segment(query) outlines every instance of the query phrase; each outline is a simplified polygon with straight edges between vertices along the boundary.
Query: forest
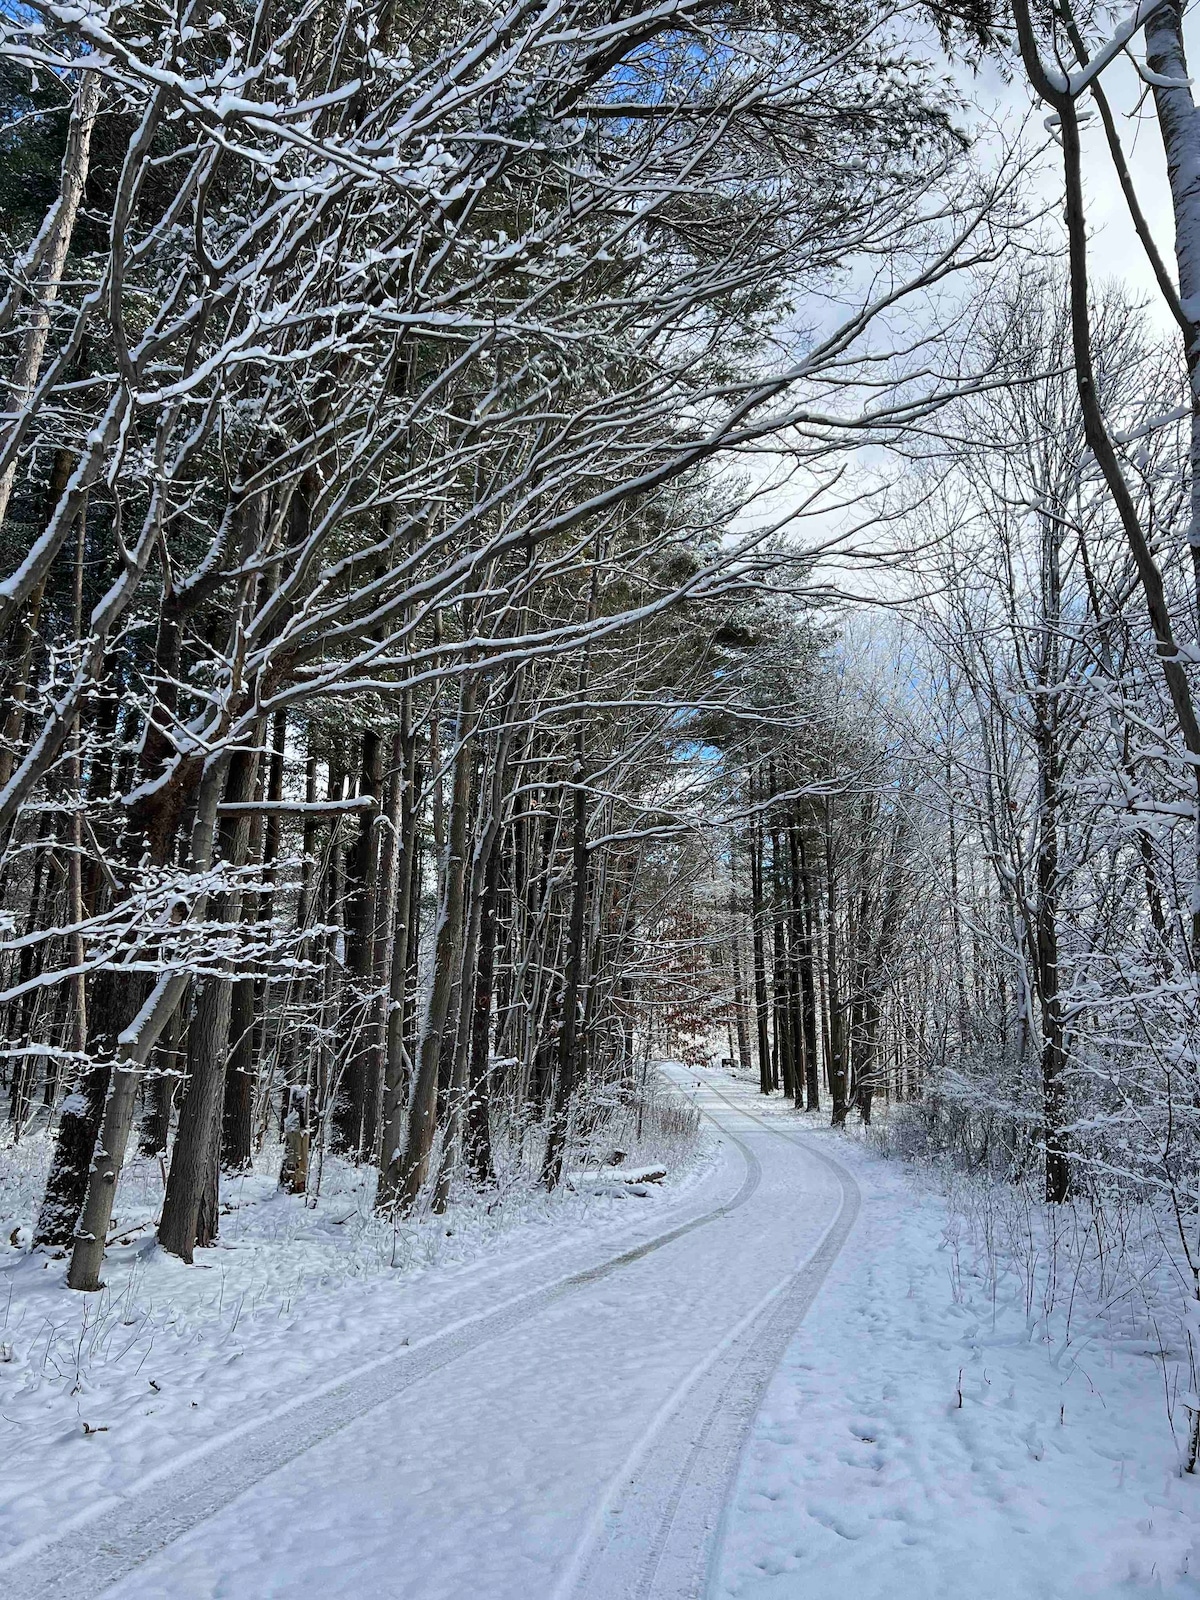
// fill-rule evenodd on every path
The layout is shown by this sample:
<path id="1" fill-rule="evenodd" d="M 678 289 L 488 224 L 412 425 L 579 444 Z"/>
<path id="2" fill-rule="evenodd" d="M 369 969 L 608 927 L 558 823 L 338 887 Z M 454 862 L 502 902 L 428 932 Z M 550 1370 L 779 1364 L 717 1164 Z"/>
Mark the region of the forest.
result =
<path id="1" fill-rule="evenodd" d="M 393 1230 L 573 1186 L 580 1170 L 685 1147 L 699 1116 L 663 1088 L 658 1063 L 727 1071 L 806 1127 L 870 1131 L 890 1151 L 1095 1229 L 1153 1224 L 1175 1277 L 1182 1378 L 1172 1411 L 1187 1472 L 1200 1460 L 1200 192 L 1200 140 L 1183 3 L 821 0 L 340 0 L 22 0 L 0 14 L 0 1199 L 19 1179 L 32 1209 L 0 1204 L 12 1260 L 54 1263 L 64 1291 L 100 1292 L 111 1247 L 139 1237 L 188 1265 L 220 1241 L 238 1183 L 257 1170 L 303 1211 L 338 1175 Z"/>

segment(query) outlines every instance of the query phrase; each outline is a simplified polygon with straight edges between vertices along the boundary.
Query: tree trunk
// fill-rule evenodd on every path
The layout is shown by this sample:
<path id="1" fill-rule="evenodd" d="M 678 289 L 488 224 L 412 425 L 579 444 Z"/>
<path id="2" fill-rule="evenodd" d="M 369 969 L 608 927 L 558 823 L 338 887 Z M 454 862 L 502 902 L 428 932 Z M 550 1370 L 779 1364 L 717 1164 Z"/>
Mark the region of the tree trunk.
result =
<path id="1" fill-rule="evenodd" d="M 813 888 L 802 831 L 797 838 L 800 870 L 800 890 L 803 900 L 803 942 L 800 963 L 800 971 L 803 999 L 803 1025 L 805 1044 L 806 1089 L 806 1111 L 820 1111 L 818 979 L 816 969 L 816 936 Z"/>
<path id="2" fill-rule="evenodd" d="M 284 1150 L 279 1179 L 280 1188 L 294 1196 L 306 1193 L 310 1150 L 309 1113 L 309 1092 L 306 1087 L 293 1085 L 285 1090 L 283 1128 Z"/>
<path id="3" fill-rule="evenodd" d="M 784 901 L 783 863 L 778 830 L 773 823 L 771 832 L 772 850 L 773 1002 L 777 1033 L 777 1054 L 783 1091 L 788 1098 L 794 1097 L 796 1080 L 791 1031 L 791 998 L 788 977 L 788 955 L 786 937 L 786 907 Z"/>
<path id="4" fill-rule="evenodd" d="M 239 977 L 231 983 L 229 1022 L 228 1055 L 222 1117 L 221 1169 L 233 1173 L 249 1171 L 252 1165 L 253 1139 L 253 1115 L 256 1079 L 256 1063 L 254 1057 L 255 1027 L 255 981 L 249 977 Z"/>
<path id="5" fill-rule="evenodd" d="M 765 953 L 763 928 L 766 911 L 763 892 L 762 831 L 756 823 L 752 826 L 750 848 L 752 908 L 752 934 L 755 1004 L 759 1069 L 760 1093 L 770 1095 L 772 1083 Z"/>
<path id="6" fill-rule="evenodd" d="M 87 1190 L 89 1174 L 109 1086 L 110 1067 L 101 1052 L 115 1049 L 117 1035 L 123 1025 L 126 988 L 115 973 L 102 972 L 96 980 L 90 1008 L 90 1052 L 93 1059 L 79 1068 L 71 1092 L 62 1106 L 53 1156 L 34 1234 L 34 1244 L 61 1250 L 71 1244 Z"/>
<path id="7" fill-rule="evenodd" d="M 752 1065 L 751 1047 L 747 1022 L 741 947 L 741 931 L 735 905 L 731 907 L 731 924 L 732 928 L 731 949 L 733 976 L 733 993 L 738 1059 L 741 1070 L 748 1075 Z"/>
<path id="8" fill-rule="evenodd" d="M 147 1082 L 148 1109 L 143 1120 L 139 1141 L 139 1154 L 152 1157 L 165 1154 L 168 1146 L 174 1093 L 180 1074 L 180 1015 L 177 1010 L 164 1030 L 162 1044 L 156 1047 L 154 1055 L 155 1068 Z"/>
<path id="9" fill-rule="evenodd" d="M 378 1060 L 376 1029 L 378 1010 L 369 993 L 373 964 L 376 911 L 375 900 L 378 877 L 377 824 L 382 775 L 382 743 L 377 733 L 370 729 L 362 735 L 359 793 L 376 801 L 376 808 L 361 813 L 358 834 L 347 871 L 346 918 L 346 972 L 340 1034 L 347 1047 L 347 1063 L 333 1119 L 336 1147 L 358 1159 L 374 1145 L 375 1128 L 367 1129 L 368 1081 L 371 1065 Z"/>
<path id="10" fill-rule="evenodd" d="M 577 724 L 571 814 L 572 858 L 572 893 L 558 1063 L 546 1149 L 542 1167 L 542 1182 L 552 1190 L 561 1178 L 571 1101 L 574 1093 L 577 1069 L 578 1012 L 584 977 L 584 939 L 588 881 L 587 820 L 587 792 L 584 779 L 584 727 L 582 721 Z"/>
<path id="11" fill-rule="evenodd" d="M 474 681 L 469 677 L 464 680 L 459 703 L 459 741 L 454 764 L 445 867 L 434 954 L 434 970 L 422 1024 L 417 1070 L 397 1188 L 397 1204 L 404 1213 L 412 1212 L 426 1181 L 436 1129 L 437 1099 L 441 1051 L 462 944 L 469 809 L 473 754 L 471 740 L 474 715 Z"/>
<path id="12" fill-rule="evenodd" d="M 416 744 L 411 725 L 411 712 L 406 698 L 403 715 L 404 783 L 400 803 L 400 854 L 394 922 L 384 1073 L 380 1170 L 375 1206 L 382 1215 L 390 1211 L 396 1202 L 401 1171 L 401 1146 L 409 1092 L 410 1064 L 408 1051 L 410 990 L 418 942 L 415 923 L 420 883 L 420 844 L 417 827 L 418 818 Z"/>
<path id="13" fill-rule="evenodd" d="M 233 981 L 224 977 L 207 977 L 199 984 L 195 1010 L 188 1033 L 187 1080 L 169 1171 L 158 1239 L 164 1249 L 191 1263 L 194 1246 L 211 1244 L 216 1232 L 216 1198 L 227 1064 L 230 1041 Z M 226 789 L 227 803 L 245 802 L 253 792 L 258 753 L 241 749 L 232 756 Z M 224 815 L 219 827 L 221 857 L 234 866 L 241 866 L 249 830 L 245 817 Z M 240 909 L 238 894 L 223 895 L 214 913 L 217 921 L 236 923 Z"/>
<path id="14" fill-rule="evenodd" d="M 187 1059 L 188 1087 L 182 1103 L 157 1239 L 163 1249 L 191 1263 L 195 1246 L 207 1247 L 215 1236 L 215 1209 L 210 1191 L 217 1177 L 216 1153 L 220 1134 L 225 1078 L 225 1056 L 230 1033 L 232 984 L 224 978 L 207 977 L 198 984 L 195 1009 L 189 1026 Z"/>
<path id="15" fill-rule="evenodd" d="M 848 1111 L 847 1083 L 843 1012 L 839 997 L 836 887 L 831 803 L 825 798 L 825 856 L 827 907 L 826 918 L 826 978 L 829 1027 L 829 1085 L 832 1104 L 832 1126 L 844 1127 Z"/>
<path id="16" fill-rule="evenodd" d="M 137 1090 L 141 1075 L 157 1040 L 185 994 L 188 984 L 187 972 L 164 973 L 134 1020 L 117 1039 L 117 1059 L 109 1080 L 106 1100 L 89 1172 L 86 1196 L 76 1231 L 68 1277 L 68 1286 L 86 1292 L 101 1288 L 100 1273 L 118 1183 L 133 1120 Z M 196 873 L 206 871 L 212 859 L 217 806 L 223 790 L 229 757 L 225 753 L 209 759 L 201 784 L 193 829 L 189 864 Z M 200 894 L 192 906 L 191 917 L 198 921 L 205 915 L 208 895 Z"/>
<path id="17" fill-rule="evenodd" d="M 20 347 L 6 410 L 17 413 L 34 391 L 50 331 L 51 308 L 57 296 L 90 166 L 90 147 L 99 106 L 102 77 L 99 71 L 84 71 L 72 108 L 62 166 L 59 194 L 45 218 L 34 247 L 38 254 L 33 286 L 37 305 Z M 0 477 L 0 523 L 5 519 L 16 476 L 17 461 L 17 457 Z"/>
<path id="18" fill-rule="evenodd" d="M 494 981 L 496 936 L 496 909 L 498 892 L 500 852 L 498 846 L 492 849 L 488 862 L 480 913 L 479 945 L 471 1026 L 469 1093 L 466 1130 L 466 1152 L 468 1167 L 474 1182 L 482 1188 L 494 1180 L 490 1119 L 490 1068 L 489 1051 Z"/>

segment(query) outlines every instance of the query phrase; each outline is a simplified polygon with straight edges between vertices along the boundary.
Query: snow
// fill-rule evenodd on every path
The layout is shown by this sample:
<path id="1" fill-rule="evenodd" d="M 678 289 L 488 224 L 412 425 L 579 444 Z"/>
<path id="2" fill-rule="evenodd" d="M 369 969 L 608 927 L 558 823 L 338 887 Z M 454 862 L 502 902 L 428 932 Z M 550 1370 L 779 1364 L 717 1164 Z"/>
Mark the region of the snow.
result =
<path id="1" fill-rule="evenodd" d="M 1056 1304 L 1009 1258 L 1001 1209 L 986 1241 L 963 1205 L 923 1176 L 722 1073 L 669 1069 L 716 1126 L 696 1159 L 656 1161 L 646 1150 L 619 1167 L 573 1173 L 576 1189 L 549 1199 L 515 1184 L 501 1207 L 462 1205 L 394 1232 L 371 1219 L 364 1175 L 332 1163 L 316 1210 L 275 1191 L 270 1168 L 226 1186 L 221 1244 L 187 1268 L 146 1242 L 162 1183 L 156 1162 L 133 1161 L 119 1194 L 120 1233 L 102 1296 L 71 1296 L 59 1264 L 0 1245 L 0 1589 L 15 1600 L 102 1591 L 115 1600 L 264 1600 L 269 1597 L 532 1600 L 792 1600 L 852 1594 L 859 1600 L 1200 1596 L 1200 1483 L 1181 1474 L 1165 1401 L 1180 1376 L 1150 1288 L 1100 1307 L 1083 1269 Z M 4 1152 L 0 1168 L 2 1238 L 29 1224 L 45 1149 L 37 1140 Z"/>
<path id="2" fill-rule="evenodd" d="M 1001 1268 L 996 1296 L 986 1252 L 957 1207 L 899 1163 L 885 1162 L 854 1139 L 814 1129 L 807 1138 L 836 1142 L 838 1158 L 854 1172 L 864 1200 L 854 1240 L 832 1269 L 824 1291 L 787 1351 L 751 1431 L 729 1512 L 714 1600 L 761 1600 L 851 1594 L 858 1600 L 1009 1600 L 1065 1600 L 1069 1597 L 1200 1596 L 1200 1480 L 1182 1475 L 1169 1420 L 1158 1339 L 1129 1336 L 1127 1302 L 1116 1318 L 1098 1315 L 1080 1287 L 1053 1317 L 1030 1312 L 1020 1273 Z"/>
<path id="3" fill-rule="evenodd" d="M 1073 98 L 1077 98 L 1088 85 L 1121 53 L 1158 7 L 1158 0 L 1138 0 L 1138 4 L 1134 6 L 1103 45 L 1092 52 L 1087 65 L 1067 76 L 1043 63 L 1043 69 L 1055 88 L 1061 92 L 1068 89 Z"/>
<path id="4" fill-rule="evenodd" d="M 222 1439 L 230 1428 L 395 1350 L 405 1338 L 570 1268 L 671 1219 L 707 1179 L 715 1153 L 708 1143 L 689 1156 L 672 1151 L 668 1182 L 620 1186 L 593 1170 L 552 1197 L 502 1171 L 502 1197 L 394 1227 L 370 1214 L 372 1177 L 341 1162 L 327 1161 L 321 1199 L 313 1210 L 275 1187 L 279 1150 L 268 1150 L 260 1172 L 223 1182 L 221 1236 L 214 1249 L 197 1251 L 192 1269 L 155 1247 L 150 1229 L 163 1194 L 159 1162 L 134 1157 L 123 1176 L 100 1295 L 77 1295 L 65 1288 L 65 1263 L 26 1252 L 49 1151 L 43 1139 L 0 1151 L 0 1340 L 10 1352 L 0 1367 L 0 1593 L 7 1557 L 57 1532 L 66 1516 L 101 1507 L 191 1450 Z M 661 1171 L 661 1161 L 611 1171 Z"/>
<path id="5" fill-rule="evenodd" d="M 479 1592 L 494 1600 L 548 1596 L 573 1563 L 590 1593 L 606 1593 L 607 1573 L 624 1569 L 618 1530 L 596 1509 L 621 1504 L 632 1469 L 637 1502 L 648 1507 L 655 1550 L 686 1533 L 688 1563 L 704 1556 L 744 1426 L 783 1343 L 772 1320 L 842 1211 L 842 1188 L 830 1169 L 705 1096 L 724 1132 L 712 1159 L 695 1167 L 684 1185 L 645 1183 L 646 1194 L 564 1200 L 564 1226 L 545 1227 L 541 1252 L 519 1247 L 445 1277 L 343 1283 L 335 1294 L 314 1293 L 286 1310 L 276 1289 L 232 1324 L 236 1303 L 209 1278 L 207 1321 L 224 1335 L 188 1363 L 181 1338 L 153 1348 L 137 1372 L 119 1361 L 124 1386 L 76 1394 L 69 1366 L 25 1393 L 24 1436 L 0 1517 L 13 1550 L 0 1569 L 6 1595 L 76 1595 L 84 1582 L 122 1597 L 410 1594 L 428 1600 Z M 729 1418 L 703 1496 L 690 1491 L 685 1502 L 713 1510 L 699 1525 L 675 1521 L 681 1477 L 692 1473 L 694 1439 L 714 1414 Z M 159 1294 L 184 1295 L 202 1274 L 151 1256 Z M 110 1431 L 84 1435 L 80 1418 Z"/>

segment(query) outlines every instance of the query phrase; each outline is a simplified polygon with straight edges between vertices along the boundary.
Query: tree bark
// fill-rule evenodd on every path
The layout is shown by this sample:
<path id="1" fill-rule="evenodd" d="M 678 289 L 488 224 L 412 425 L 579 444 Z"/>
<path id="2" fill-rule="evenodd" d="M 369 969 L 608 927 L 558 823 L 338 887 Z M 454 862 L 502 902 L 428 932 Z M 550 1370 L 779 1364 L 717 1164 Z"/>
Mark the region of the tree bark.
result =
<path id="1" fill-rule="evenodd" d="M 215 1210 L 209 1192 L 217 1177 L 217 1149 L 220 1133 L 225 1082 L 225 1055 L 230 1033 L 232 983 L 221 977 L 207 977 L 197 987 L 196 1004 L 189 1028 L 187 1060 L 188 1086 L 183 1099 L 170 1166 L 158 1240 L 163 1249 L 191 1264 L 195 1246 L 207 1247 L 215 1236 Z"/>
<path id="2" fill-rule="evenodd" d="M 571 813 L 572 863 L 572 892 L 558 1064 L 541 1177 L 547 1188 L 553 1189 L 561 1179 L 571 1101 L 574 1093 L 577 1073 L 578 1011 L 584 980 L 584 943 L 588 880 L 587 824 L 587 791 L 584 779 L 585 733 L 581 719 L 576 732 Z"/>
<path id="3" fill-rule="evenodd" d="M 370 1069 L 378 1058 L 376 1030 L 379 1010 L 372 1002 L 369 989 L 373 963 L 378 873 L 377 826 L 382 777 L 382 743 L 376 731 L 368 730 L 362 735 L 359 795 L 370 797 L 377 805 L 361 814 L 358 833 L 347 871 L 346 918 L 346 984 L 339 1032 L 347 1044 L 347 1064 L 333 1118 L 336 1147 L 361 1160 L 374 1144 L 375 1127 L 367 1128 Z"/>
<path id="4" fill-rule="evenodd" d="M 490 1120 L 490 1065 L 489 1052 L 495 968 L 496 916 L 501 851 L 495 846 L 489 857 L 480 911 L 479 950 L 471 1025 L 469 1092 L 466 1128 L 466 1152 L 468 1168 L 475 1183 L 481 1188 L 494 1181 L 494 1172 Z"/>
<path id="5" fill-rule="evenodd" d="M 752 914 L 753 967 L 760 1092 L 769 1096 L 772 1085 L 772 1067 L 771 1063 L 765 952 L 763 927 L 766 914 L 763 890 L 763 846 L 761 829 L 756 822 L 752 825 L 750 847 Z"/>
<path id="6" fill-rule="evenodd" d="M 733 997 L 739 1067 L 748 1074 L 752 1065 L 751 1049 L 746 1014 L 746 1000 L 744 988 L 741 943 L 741 931 L 735 904 L 731 904 L 731 953 L 733 977 Z"/>
<path id="7" fill-rule="evenodd" d="M 161 1247 L 191 1263 L 194 1246 L 209 1246 L 216 1233 L 216 1195 L 227 1064 L 230 1040 L 233 981 L 224 977 L 205 977 L 198 987 L 195 1011 L 188 1032 L 187 1081 L 169 1171 L 158 1237 Z M 227 799 L 236 803 L 250 798 L 254 784 L 258 753 L 240 749 L 233 755 L 228 773 Z M 249 824 L 236 816 L 224 816 L 218 827 L 221 857 L 236 867 L 242 864 Z M 216 910 L 218 921 L 237 922 L 240 907 L 237 893 L 222 895 Z"/>
<path id="8" fill-rule="evenodd" d="M 839 998 L 836 881 L 834 854 L 832 808 L 827 797 L 825 803 L 825 858 L 827 906 L 826 917 L 826 978 L 829 1027 L 829 1049 L 828 1058 L 829 1086 L 832 1103 L 832 1126 L 843 1127 L 848 1113 L 847 1079 L 844 1032 L 844 1014 Z"/>
<path id="9" fill-rule="evenodd" d="M 186 992 L 189 974 L 178 971 L 163 974 L 134 1020 L 117 1039 L 117 1057 L 111 1076 L 89 1173 L 86 1196 L 75 1234 L 75 1242 L 68 1274 L 69 1287 L 87 1292 L 101 1288 L 100 1273 L 116 1192 L 134 1114 L 138 1084 L 155 1043 Z M 206 871 L 212 859 L 216 810 L 224 785 L 229 756 L 225 752 L 209 759 L 201 782 L 189 860 L 193 871 Z M 192 906 L 192 918 L 199 921 L 207 910 L 207 895 L 201 893 Z"/>
<path id="10" fill-rule="evenodd" d="M 805 1072 L 806 1110 L 812 1112 L 820 1110 L 819 1027 L 818 984 L 816 969 L 816 955 L 814 895 L 803 832 L 798 825 L 796 837 L 799 875 L 799 891 L 802 901 L 802 941 L 799 959 L 803 1012 L 802 1022 L 805 1044 Z"/>
<path id="11" fill-rule="evenodd" d="M 397 1188 L 397 1204 L 404 1213 L 412 1212 L 425 1184 L 435 1135 L 440 1056 L 462 942 L 470 794 L 473 757 L 471 738 L 473 728 L 475 688 L 472 677 L 463 680 L 459 704 L 459 739 L 454 765 L 443 887 L 435 938 L 434 969 L 422 1024 L 417 1070 Z"/>
<path id="12" fill-rule="evenodd" d="M 408 1050 L 410 993 L 413 984 L 417 942 L 415 921 L 420 885 L 420 843 L 418 833 L 416 742 L 411 725 L 411 710 L 406 698 L 403 713 L 404 784 L 400 801 L 400 858 L 394 921 L 384 1073 L 380 1170 L 375 1206 L 382 1215 L 388 1213 L 397 1201 L 401 1171 L 401 1144 L 409 1094 L 410 1063 Z"/>
<path id="13" fill-rule="evenodd" d="M 90 148 L 99 106 L 102 77 L 99 71 L 84 71 L 73 103 L 61 171 L 59 195 L 47 214 L 34 246 L 38 254 L 34 281 L 37 305 L 20 347 L 7 406 L 10 413 L 18 413 L 34 391 L 50 331 L 50 309 L 57 296 L 90 166 Z M 5 519 L 16 476 L 17 461 L 15 457 L 8 470 L 0 474 L 0 523 Z"/>

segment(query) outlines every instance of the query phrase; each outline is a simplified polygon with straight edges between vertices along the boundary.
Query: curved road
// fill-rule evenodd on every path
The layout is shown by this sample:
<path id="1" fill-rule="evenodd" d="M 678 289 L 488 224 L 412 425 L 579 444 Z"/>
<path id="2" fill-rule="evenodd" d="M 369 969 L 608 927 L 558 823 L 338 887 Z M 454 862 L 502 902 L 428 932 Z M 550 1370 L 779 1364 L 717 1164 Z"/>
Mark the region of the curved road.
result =
<path id="1" fill-rule="evenodd" d="M 11 1600 L 104 1594 L 111 1600 L 665 1600 L 702 1600 L 718 1563 L 722 1512 L 762 1390 L 854 1222 L 859 1196 L 851 1176 L 801 1135 L 756 1117 L 754 1096 L 702 1083 L 699 1105 L 722 1132 L 720 1161 L 668 1222 L 615 1255 L 609 1251 L 564 1276 L 543 1260 L 504 1276 L 453 1319 L 416 1336 L 406 1348 L 293 1401 L 146 1479 L 136 1491 L 82 1513 L 76 1527 L 0 1576 Z M 696 1076 L 674 1069 L 682 1088 L 693 1088 Z"/>

